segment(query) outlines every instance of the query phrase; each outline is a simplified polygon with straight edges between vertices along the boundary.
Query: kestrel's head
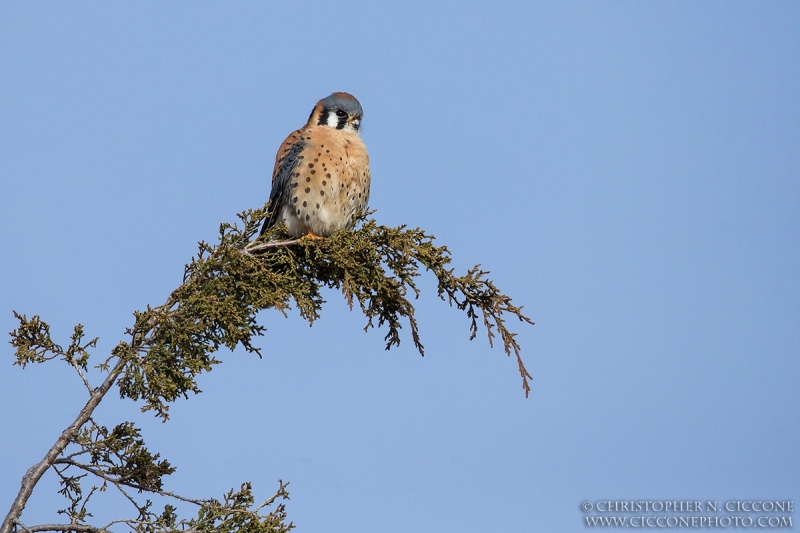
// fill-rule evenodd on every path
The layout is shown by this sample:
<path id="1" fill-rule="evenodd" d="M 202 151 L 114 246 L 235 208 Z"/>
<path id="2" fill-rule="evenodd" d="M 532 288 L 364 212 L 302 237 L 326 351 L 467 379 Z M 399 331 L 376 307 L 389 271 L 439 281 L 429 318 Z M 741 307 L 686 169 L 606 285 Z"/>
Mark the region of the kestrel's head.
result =
<path id="1" fill-rule="evenodd" d="M 358 134 L 363 113 L 362 107 L 356 98 L 349 94 L 344 92 L 336 92 L 318 102 L 314 108 L 309 118 L 308 126 L 326 126 Z"/>

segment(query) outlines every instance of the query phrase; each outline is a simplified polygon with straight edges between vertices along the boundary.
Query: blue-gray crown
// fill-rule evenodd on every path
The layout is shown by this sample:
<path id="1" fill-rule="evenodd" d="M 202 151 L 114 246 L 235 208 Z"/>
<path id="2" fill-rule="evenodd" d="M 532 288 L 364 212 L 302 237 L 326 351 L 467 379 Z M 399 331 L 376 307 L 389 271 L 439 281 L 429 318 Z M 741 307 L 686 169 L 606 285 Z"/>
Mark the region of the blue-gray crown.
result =
<path id="1" fill-rule="evenodd" d="M 321 100 L 321 101 L 325 109 L 330 111 L 339 110 L 345 111 L 348 115 L 356 117 L 363 117 L 363 110 L 358 100 L 353 96 L 348 93 L 342 92 L 336 92 Z"/>

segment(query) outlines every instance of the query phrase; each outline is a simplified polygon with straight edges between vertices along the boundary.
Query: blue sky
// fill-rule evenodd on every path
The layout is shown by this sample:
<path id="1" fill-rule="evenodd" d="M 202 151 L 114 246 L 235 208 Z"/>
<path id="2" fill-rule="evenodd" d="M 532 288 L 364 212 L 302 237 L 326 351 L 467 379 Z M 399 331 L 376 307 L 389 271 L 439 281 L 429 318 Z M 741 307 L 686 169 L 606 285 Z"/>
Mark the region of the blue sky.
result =
<path id="1" fill-rule="evenodd" d="M 178 467 L 166 488 L 198 497 L 217 495 L 249 479 L 264 498 L 281 478 L 290 482 L 289 518 L 303 531 L 584 531 L 580 502 L 607 499 L 800 499 L 800 361 L 800 6 L 793 2 L 354 3 L 77 3 L 0 3 L 0 230 L 5 239 L 0 261 L 0 332 L 14 329 L 12 310 L 44 317 L 63 341 L 76 322 L 100 339 L 98 359 L 121 339 L 135 309 L 160 304 L 176 285 L 199 240 L 213 240 L 219 224 L 267 201 L 274 153 L 286 134 L 303 124 L 317 100 L 337 90 L 356 94 L 365 110 L 362 136 L 370 151 L 373 179 L 370 203 L 380 224 L 422 226 L 452 250 L 458 270 L 481 263 L 537 324 L 515 325 L 534 384 L 525 400 L 514 362 L 481 338 L 468 342 L 467 319 L 436 299 L 433 279 L 426 278 L 417 308 L 427 355 L 421 359 L 409 343 L 386 353 L 380 331 L 363 332 L 364 318 L 348 311 L 340 295 L 328 292 L 322 318 L 311 329 L 295 314 L 264 313 L 263 361 L 238 350 L 200 381 L 203 394 L 175 404 L 169 424 L 161 424 L 111 393 L 97 415 L 108 426 L 130 417 L 143 427 L 147 442 Z M 20 371 L 8 344 L 0 354 L 0 500 L 9 505 L 27 468 L 38 461 L 85 401 L 80 382 L 57 363 Z M 23 518 L 31 524 L 58 520 L 52 478 L 34 496 Z M 100 516 L 118 517 L 125 507 L 108 502 Z"/>

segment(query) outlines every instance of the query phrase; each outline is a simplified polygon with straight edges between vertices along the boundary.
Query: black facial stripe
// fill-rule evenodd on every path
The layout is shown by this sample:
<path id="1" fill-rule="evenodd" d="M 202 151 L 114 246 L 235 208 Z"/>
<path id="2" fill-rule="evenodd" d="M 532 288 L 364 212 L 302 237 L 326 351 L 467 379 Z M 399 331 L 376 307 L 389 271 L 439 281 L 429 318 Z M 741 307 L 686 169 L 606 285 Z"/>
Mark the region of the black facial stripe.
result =
<path id="1" fill-rule="evenodd" d="M 329 112 L 327 109 L 323 109 L 322 114 L 321 112 L 320 118 L 317 124 L 318 125 L 320 126 L 327 125 L 328 118 L 329 116 Z"/>
<path id="2" fill-rule="evenodd" d="M 347 122 L 347 115 L 342 116 L 338 117 L 338 122 L 336 128 L 337 129 L 343 129 L 345 126 Z"/>

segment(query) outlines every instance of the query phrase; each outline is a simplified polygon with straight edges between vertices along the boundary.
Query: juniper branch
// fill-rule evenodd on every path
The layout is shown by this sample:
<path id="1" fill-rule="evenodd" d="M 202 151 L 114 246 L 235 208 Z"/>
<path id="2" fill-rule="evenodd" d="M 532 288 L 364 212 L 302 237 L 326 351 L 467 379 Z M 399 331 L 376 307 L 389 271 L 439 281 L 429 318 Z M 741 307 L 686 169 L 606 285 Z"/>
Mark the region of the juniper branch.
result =
<path id="1" fill-rule="evenodd" d="M 411 299 L 420 296 L 415 280 L 424 268 L 438 277 L 438 297 L 468 314 L 470 339 L 476 337 L 480 322 L 485 326 L 490 347 L 498 334 L 508 355 L 515 354 L 526 397 L 531 377 L 523 363 L 516 337 L 505 325 L 506 315 L 516 316 L 520 321 L 534 324 L 510 298 L 499 291 L 478 264 L 461 277 L 452 273 L 450 252 L 422 230 L 381 226 L 363 216 L 356 231 L 338 232 L 323 240 L 286 239 L 277 226 L 255 240 L 266 211 L 262 209 L 240 213 L 241 226 L 221 224 L 217 245 L 200 242 L 197 256 L 186 266 L 183 281 L 162 305 L 134 313 L 134 325 L 125 331 L 131 340 L 119 343 L 99 369 L 108 373 L 100 386 L 92 389 L 85 376 L 90 349 L 98 339 L 83 344 L 83 327 L 77 325 L 67 350 L 50 340 L 49 327 L 36 316 L 30 319 L 15 313 L 21 325 L 11 335 L 19 366 L 61 358 L 75 368 L 90 393 L 89 400 L 41 461 L 26 472 L 18 494 L 0 528 L 0 533 L 8 533 L 20 523 L 18 519 L 37 482 L 48 468 L 57 464 L 78 468 L 116 486 L 136 506 L 141 518 L 120 521 L 140 533 L 162 533 L 174 530 L 179 523 L 193 530 L 248 530 L 254 533 L 288 531 L 282 504 L 269 515 L 258 514 L 265 504 L 254 509 L 249 484 L 225 496 L 225 503 L 187 498 L 162 490 L 160 478 L 171 473 L 170 466 L 145 450 L 134 428 L 122 424 L 110 433 L 92 421 L 92 430 L 83 430 L 96 407 L 114 384 L 118 385 L 121 397 L 143 402 L 142 411 L 151 410 L 165 422 L 169 417 L 169 403 L 199 391 L 196 378 L 220 362 L 214 355 L 221 346 L 233 349 L 239 346 L 260 356 L 260 348 L 252 343 L 266 331 L 255 319 L 260 310 L 275 309 L 285 314 L 294 307 L 309 324 L 320 317 L 323 287 L 341 290 L 351 310 L 356 303 L 367 319 L 365 329 L 386 326 L 386 350 L 400 344 L 400 330 L 407 323 L 414 346 L 425 355 Z M 123 490 L 124 486 L 201 505 L 197 521 L 179 521 L 169 505 L 159 517 L 150 511 L 150 501 L 140 506 Z M 65 495 L 72 499 L 71 515 L 81 521 L 86 514 L 77 479 L 58 472 L 65 484 Z M 71 530 L 82 533 L 103 530 L 77 523 Z M 34 527 L 31 531 L 60 530 L 57 524 Z M 70 443 L 81 448 L 61 458 Z M 75 460 L 86 452 L 92 458 L 88 464 Z M 287 497 L 283 483 L 275 498 Z"/>

